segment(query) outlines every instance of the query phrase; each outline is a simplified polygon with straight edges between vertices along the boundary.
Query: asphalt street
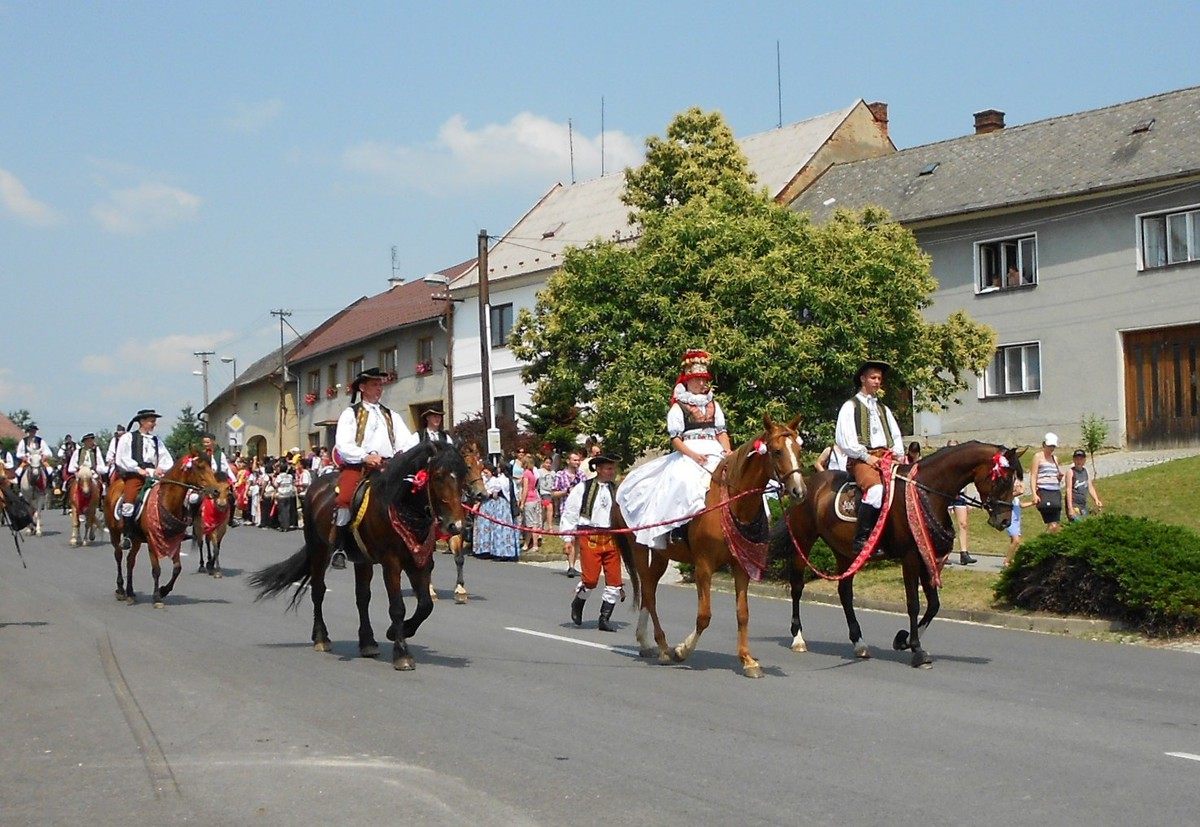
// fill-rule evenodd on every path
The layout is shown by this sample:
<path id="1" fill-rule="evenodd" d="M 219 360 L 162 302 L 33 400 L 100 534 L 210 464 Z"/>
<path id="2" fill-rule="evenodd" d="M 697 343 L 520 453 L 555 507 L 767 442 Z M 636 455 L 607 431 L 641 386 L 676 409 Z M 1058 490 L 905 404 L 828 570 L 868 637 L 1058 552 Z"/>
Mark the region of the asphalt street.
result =
<path id="1" fill-rule="evenodd" d="M 301 536 L 243 527 L 230 532 L 223 555 L 225 579 L 196 574 L 192 556 L 164 609 L 117 603 L 111 548 L 69 548 L 64 517 L 50 514 L 47 535 L 23 542 L 24 570 L 6 533 L 0 535 L 0 698 L 5 730 L 0 753 L 0 822 L 5 825 L 150 824 L 258 825 L 392 824 L 605 825 L 962 824 L 1062 825 L 1195 824 L 1200 798 L 1200 657 L 1191 653 L 936 621 L 924 639 L 936 663 L 921 671 L 888 646 L 902 619 L 878 611 L 860 613 L 874 658 L 854 659 L 839 609 L 811 604 L 804 609 L 809 654 L 791 653 L 786 601 L 751 598 L 751 645 L 767 676 L 749 681 L 738 672 L 732 595 L 715 594 L 713 621 L 689 663 L 663 665 L 636 656 L 632 613 L 621 607 L 617 635 L 596 630 L 597 595 L 590 600 L 581 629 L 567 619 L 573 582 L 551 567 L 468 560 L 468 604 L 454 605 L 451 558 L 438 554 L 435 582 L 442 599 L 412 642 L 417 671 L 395 673 L 388 658 L 358 658 L 352 573 L 333 572 L 325 609 L 335 651 L 324 655 L 310 649 L 311 605 L 287 613 L 285 598 L 255 603 L 245 575 L 295 552 Z M 695 618 L 695 590 L 674 584 L 660 590 L 661 615 L 672 643 L 682 640 Z M 372 616 L 381 642 L 387 619 L 381 578 L 376 578 Z M 151 591 L 146 558 L 134 573 L 139 593 Z"/>

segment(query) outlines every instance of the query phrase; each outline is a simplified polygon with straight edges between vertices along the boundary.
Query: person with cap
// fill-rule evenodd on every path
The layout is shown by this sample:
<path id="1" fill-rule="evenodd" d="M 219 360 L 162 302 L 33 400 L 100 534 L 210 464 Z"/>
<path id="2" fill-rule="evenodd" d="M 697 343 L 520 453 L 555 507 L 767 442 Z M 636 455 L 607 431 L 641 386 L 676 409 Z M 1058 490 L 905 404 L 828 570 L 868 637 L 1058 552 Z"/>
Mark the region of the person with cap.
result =
<path id="1" fill-rule="evenodd" d="M 855 376 L 857 394 L 843 404 L 838 415 L 835 430 L 835 443 L 847 457 L 847 470 L 854 477 L 862 495 L 858 510 L 857 524 L 853 547 L 855 553 L 861 552 L 877 523 L 882 509 L 883 481 L 880 469 L 882 457 L 890 453 L 896 463 L 904 462 L 905 454 L 901 430 L 892 411 L 878 399 L 891 364 L 875 359 L 868 359 L 862 362 Z M 871 556 L 881 557 L 885 550 L 878 545 Z"/>
<path id="2" fill-rule="evenodd" d="M 335 504 L 337 508 L 332 535 L 329 539 L 333 550 L 330 567 L 343 570 L 346 565 L 345 549 L 353 545 L 349 530 L 351 502 L 356 488 L 364 475 L 380 470 L 386 461 L 401 451 L 412 435 L 400 416 L 381 404 L 385 373 L 376 366 L 362 371 L 351 381 L 351 405 L 339 416 L 335 432 L 334 452 L 340 468 Z"/>
<path id="3" fill-rule="evenodd" d="M 58 459 L 65 465 L 69 462 L 77 447 L 77 444 L 73 439 L 71 434 L 67 434 L 60 446 L 57 452 Z"/>
<path id="4" fill-rule="evenodd" d="M 62 498 L 62 514 L 66 515 L 69 510 L 69 499 L 65 494 L 73 474 L 69 470 L 69 463 L 77 448 L 77 444 L 73 439 L 71 434 L 67 434 L 55 454 L 58 460 L 58 470 L 61 477 L 61 489 L 64 494 Z"/>
<path id="5" fill-rule="evenodd" d="M 1073 453 L 1073 464 L 1067 468 L 1065 475 L 1066 513 L 1070 522 L 1075 522 L 1087 516 L 1088 512 L 1088 499 L 1089 493 L 1094 501 L 1097 512 L 1101 511 L 1103 506 L 1086 467 L 1087 453 L 1082 449 L 1076 449 Z"/>
<path id="6" fill-rule="evenodd" d="M 1048 532 L 1057 532 L 1060 528 L 1062 509 L 1062 498 L 1061 485 L 1064 476 L 1054 452 L 1058 444 L 1058 436 L 1052 432 L 1047 432 L 1044 437 L 1041 452 L 1035 454 L 1031 465 L 1030 474 L 1035 483 L 1033 501 L 1042 518 Z"/>
<path id="7" fill-rule="evenodd" d="M 67 463 L 67 477 L 74 477 L 78 472 L 80 468 L 88 467 L 100 478 L 107 474 L 108 469 L 104 459 L 95 443 L 95 434 L 89 432 L 82 437 L 79 446 L 74 450 Z"/>
<path id="8" fill-rule="evenodd" d="M 29 422 L 25 430 L 25 437 L 17 443 L 16 452 L 16 477 L 19 482 L 24 475 L 27 467 L 35 463 L 46 465 L 53 457 L 53 453 L 43 438 L 38 435 L 38 425 Z M 43 482 L 38 487 L 43 487 L 48 474 L 48 466 L 41 478 Z M 39 460 L 33 460 L 34 455 L 40 456 Z"/>
<path id="9" fill-rule="evenodd" d="M 126 425 L 118 423 L 115 429 L 114 434 L 107 447 L 105 454 L 105 464 L 112 476 L 110 481 L 116 480 L 116 468 L 115 464 L 116 452 L 120 437 L 126 433 Z"/>
<path id="10" fill-rule="evenodd" d="M 216 436 L 213 432 L 206 431 L 201 434 L 203 452 L 210 465 L 217 480 L 230 483 L 227 499 L 227 521 L 229 525 L 235 527 L 239 525 L 235 518 L 235 501 L 233 484 L 235 480 L 235 473 L 225 453 L 220 449 Z"/>
<path id="11" fill-rule="evenodd" d="M 713 472 L 721 459 L 731 451 L 724 412 L 716 400 L 711 386 L 710 355 L 703 350 L 690 350 L 683 355 L 680 373 L 674 388 L 666 423 L 674 452 L 639 466 L 628 474 L 617 494 L 617 502 L 628 525 L 640 527 L 633 533 L 637 542 L 658 550 L 666 549 L 668 542 L 684 541 L 686 525 L 696 513 L 702 511 Z"/>
<path id="12" fill-rule="evenodd" d="M 420 412 L 418 429 L 405 444 L 404 450 L 414 447 L 419 443 L 428 442 L 440 442 L 453 445 L 454 441 L 444 428 L 444 413 L 439 405 L 431 405 Z"/>
<path id="13" fill-rule="evenodd" d="M 619 549 L 610 530 L 613 505 L 616 494 L 614 482 L 617 470 L 618 457 L 602 453 L 589 458 L 588 465 L 594 476 L 571 489 L 564 503 L 560 526 L 562 531 L 587 531 L 577 536 L 582 573 L 570 607 L 570 616 L 576 626 L 582 626 L 585 602 L 590 592 L 598 587 L 600 574 L 604 573 L 605 585 L 599 616 L 598 630 L 606 632 L 616 632 L 611 623 L 611 615 L 617 603 L 623 598 L 622 564 Z"/>
<path id="14" fill-rule="evenodd" d="M 172 468 L 174 461 L 164 442 L 153 433 L 160 415 L 152 409 L 142 409 L 130 420 L 126 433 L 119 438 L 114 463 L 118 478 L 123 486 L 123 494 L 117 515 L 121 522 L 133 516 L 138 497 L 147 479 L 158 478 L 166 474 Z M 122 542 L 122 548 L 127 549 L 131 548 L 129 535 L 125 533 Z"/>

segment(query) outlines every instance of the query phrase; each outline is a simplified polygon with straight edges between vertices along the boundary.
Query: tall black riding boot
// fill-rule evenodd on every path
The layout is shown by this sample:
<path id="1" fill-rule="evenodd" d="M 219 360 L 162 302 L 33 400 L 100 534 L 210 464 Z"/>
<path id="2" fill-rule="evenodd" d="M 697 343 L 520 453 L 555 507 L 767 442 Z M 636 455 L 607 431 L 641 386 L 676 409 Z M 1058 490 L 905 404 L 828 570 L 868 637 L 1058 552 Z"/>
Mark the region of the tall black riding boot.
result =
<path id="1" fill-rule="evenodd" d="M 599 615 L 598 630 L 605 632 L 616 632 L 617 630 L 610 622 L 613 610 L 616 604 L 609 602 L 602 602 Z"/>
<path id="2" fill-rule="evenodd" d="M 572 622 L 577 626 L 582 626 L 582 614 L 586 598 L 577 595 L 572 602 L 570 609 Z"/>
<path id="3" fill-rule="evenodd" d="M 860 553 L 864 547 L 880 516 L 882 509 L 860 502 L 857 515 L 857 526 L 853 546 L 855 554 Z M 877 544 L 875 551 L 871 556 L 874 558 L 883 556 L 882 544 Z"/>

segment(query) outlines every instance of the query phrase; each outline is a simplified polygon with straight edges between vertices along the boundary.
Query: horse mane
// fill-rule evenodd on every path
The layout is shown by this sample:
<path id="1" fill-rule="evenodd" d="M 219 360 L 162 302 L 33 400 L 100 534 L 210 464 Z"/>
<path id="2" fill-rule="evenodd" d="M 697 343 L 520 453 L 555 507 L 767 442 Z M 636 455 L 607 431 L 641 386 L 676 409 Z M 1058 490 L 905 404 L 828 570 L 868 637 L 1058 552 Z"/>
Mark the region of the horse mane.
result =
<path id="1" fill-rule="evenodd" d="M 950 456 L 963 450 L 981 448 L 987 449 L 992 454 L 1001 454 L 1008 460 L 1010 465 L 1014 470 L 1015 478 L 1023 480 L 1023 469 L 1020 458 L 1020 453 L 1014 448 L 1010 448 L 1002 444 L 984 442 L 976 440 L 971 440 L 954 445 L 946 446 L 931 454 L 922 458 L 918 461 L 923 465 L 935 460 L 942 455 Z"/>
<path id="2" fill-rule="evenodd" d="M 467 467 L 461 453 L 455 448 L 444 443 L 425 441 L 390 459 L 384 468 L 380 491 L 384 501 L 403 509 L 411 504 L 413 489 L 412 478 L 422 470 L 454 474 L 460 480 L 466 477 Z M 423 500 L 417 497 L 415 502 L 420 504 L 423 516 Z M 412 517 L 416 515 L 412 508 L 406 508 Z"/>

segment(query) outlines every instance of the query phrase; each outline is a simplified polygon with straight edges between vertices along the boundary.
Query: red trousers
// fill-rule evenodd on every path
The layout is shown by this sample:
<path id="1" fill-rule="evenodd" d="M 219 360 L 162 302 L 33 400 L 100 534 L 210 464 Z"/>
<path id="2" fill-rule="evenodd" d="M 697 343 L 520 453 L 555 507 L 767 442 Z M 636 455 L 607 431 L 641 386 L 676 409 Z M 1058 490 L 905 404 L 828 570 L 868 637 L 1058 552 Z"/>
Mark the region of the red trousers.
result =
<path id="1" fill-rule="evenodd" d="M 607 533 L 581 535 L 577 538 L 581 564 L 581 581 L 584 587 L 590 590 L 597 588 L 602 569 L 607 586 L 616 587 L 622 586 L 622 567 L 620 555 L 614 536 Z"/>

